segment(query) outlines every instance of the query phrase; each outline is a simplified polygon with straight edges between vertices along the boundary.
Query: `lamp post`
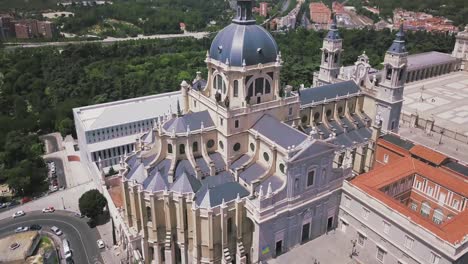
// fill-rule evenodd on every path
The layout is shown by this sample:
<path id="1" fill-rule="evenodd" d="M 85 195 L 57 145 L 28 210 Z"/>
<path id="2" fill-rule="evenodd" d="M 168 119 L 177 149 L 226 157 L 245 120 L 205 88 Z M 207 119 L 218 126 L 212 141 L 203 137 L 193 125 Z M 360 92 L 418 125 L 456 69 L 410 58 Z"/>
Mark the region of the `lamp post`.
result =
<path id="1" fill-rule="evenodd" d="M 63 196 L 61 197 L 63 208 L 65 211 L 65 206 Z"/>

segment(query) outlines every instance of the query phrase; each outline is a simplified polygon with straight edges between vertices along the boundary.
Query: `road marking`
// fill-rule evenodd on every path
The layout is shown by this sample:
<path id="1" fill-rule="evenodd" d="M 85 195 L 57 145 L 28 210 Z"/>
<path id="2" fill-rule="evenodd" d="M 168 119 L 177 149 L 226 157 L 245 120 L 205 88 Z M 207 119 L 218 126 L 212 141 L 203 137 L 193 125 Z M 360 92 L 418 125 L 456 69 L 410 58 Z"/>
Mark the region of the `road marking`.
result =
<path id="1" fill-rule="evenodd" d="M 84 250 L 86 257 L 87 262 L 90 263 L 92 263 L 89 261 L 89 257 L 88 255 L 84 244 L 80 233 L 76 227 L 64 221 L 59 220 L 55 219 L 44 219 L 40 218 L 38 219 L 30 220 L 26 220 L 19 222 L 15 222 L 17 223 L 13 224 L 0 228 L 0 231 L 4 230 L 8 228 L 11 228 L 12 226 L 24 223 L 26 223 L 38 221 L 53 221 L 60 222 L 69 226 L 70 226 L 77 232 Z"/>

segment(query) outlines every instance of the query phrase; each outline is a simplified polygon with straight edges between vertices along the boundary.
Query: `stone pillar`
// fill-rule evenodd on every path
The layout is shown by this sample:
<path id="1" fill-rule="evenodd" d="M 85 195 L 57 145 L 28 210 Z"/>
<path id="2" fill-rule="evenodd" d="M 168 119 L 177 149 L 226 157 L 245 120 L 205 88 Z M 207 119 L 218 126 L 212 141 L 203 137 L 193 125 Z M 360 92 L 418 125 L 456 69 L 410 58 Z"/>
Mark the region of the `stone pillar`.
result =
<path id="1" fill-rule="evenodd" d="M 177 241 L 181 250 L 181 263 L 183 264 L 187 264 L 188 262 L 188 254 L 186 246 L 187 244 L 187 237 L 185 232 L 186 228 L 184 219 L 185 209 L 185 198 L 180 196 L 179 200 L 176 213 L 177 217 Z"/>
<path id="2" fill-rule="evenodd" d="M 200 249 L 201 234 L 200 233 L 200 218 L 199 220 L 200 214 L 200 209 L 196 206 L 195 201 L 192 201 L 192 206 L 191 211 L 192 209 L 193 223 L 193 239 L 192 260 L 192 264 L 199 264 L 200 262 L 200 258 L 201 254 Z"/>
<path id="3" fill-rule="evenodd" d="M 130 196 L 131 214 L 133 225 L 138 231 L 141 230 L 141 223 L 139 218 L 140 214 L 139 215 L 140 208 L 139 210 L 138 193 L 138 188 L 136 185 L 132 185 L 131 188 Z"/>
<path id="4" fill-rule="evenodd" d="M 363 161 L 364 151 L 362 146 L 358 146 L 356 149 L 354 164 L 353 170 L 358 173 L 362 173 L 363 171 Z"/>
<path id="5" fill-rule="evenodd" d="M 208 256 L 203 256 L 206 257 L 207 257 L 210 263 L 214 261 L 214 237 L 213 230 L 214 226 L 213 221 L 214 223 L 214 217 L 213 212 L 211 208 L 208 208 Z"/>
<path id="6" fill-rule="evenodd" d="M 165 264 L 175 264 L 175 256 L 174 243 L 172 235 L 172 227 L 171 206 L 172 201 L 169 192 L 165 191 L 164 194 L 164 209 L 166 225 L 165 251 L 164 253 L 165 255 Z"/>
<path id="7" fill-rule="evenodd" d="M 141 223 L 142 237 L 142 252 L 145 264 L 150 264 L 149 259 L 149 254 L 148 233 L 148 219 L 146 209 L 146 204 L 144 198 L 144 193 L 143 189 L 141 185 L 139 185 L 138 190 L 138 199 L 140 211 L 140 213 L 139 211 Z"/>
<path id="8" fill-rule="evenodd" d="M 133 226 L 133 220 L 131 216 L 131 206 L 129 188 L 128 181 L 124 180 L 122 180 L 122 188 L 124 211 L 125 209 L 124 218 L 126 223 L 128 223 L 128 226 L 131 227 Z"/>

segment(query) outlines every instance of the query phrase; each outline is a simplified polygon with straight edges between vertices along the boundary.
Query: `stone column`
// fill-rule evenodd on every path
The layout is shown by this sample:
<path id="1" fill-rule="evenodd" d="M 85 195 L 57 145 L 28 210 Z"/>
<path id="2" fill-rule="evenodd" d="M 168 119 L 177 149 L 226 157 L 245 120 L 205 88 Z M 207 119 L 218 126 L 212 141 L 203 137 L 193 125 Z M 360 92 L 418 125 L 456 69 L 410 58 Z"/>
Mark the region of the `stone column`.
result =
<path id="1" fill-rule="evenodd" d="M 124 216 L 125 222 L 127 222 L 129 227 L 132 227 L 133 225 L 133 220 L 131 216 L 132 215 L 131 212 L 130 197 L 128 181 L 124 180 L 122 180 L 122 189 L 124 209 L 125 211 Z"/>
<path id="2" fill-rule="evenodd" d="M 181 252 L 181 263 L 183 264 L 187 264 L 188 262 L 188 254 L 186 246 L 187 244 L 187 239 L 185 231 L 186 229 L 184 218 L 185 210 L 185 198 L 180 196 L 179 201 L 177 208 L 178 209 L 176 213 L 177 217 L 177 241 L 179 245 Z"/>
<path id="3" fill-rule="evenodd" d="M 169 192 L 165 190 L 164 195 L 164 209 L 166 225 L 165 251 L 164 253 L 165 255 L 165 264 L 175 264 L 175 256 L 174 243 L 172 235 L 172 227 L 171 206 L 172 201 Z"/>
<path id="4" fill-rule="evenodd" d="M 362 146 L 358 146 L 356 149 L 355 159 L 354 162 L 354 166 L 353 170 L 357 172 L 358 173 L 362 173 L 363 171 L 363 165 L 364 151 Z"/>
<path id="5" fill-rule="evenodd" d="M 192 205 L 193 225 L 193 239 L 192 260 L 192 264 L 199 264 L 200 262 L 200 257 L 201 253 L 200 252 L 199 253 L 201 236 L 200 231 L 200 218 L 199 220 L 200 214 L 200 210 L 196 205 L 194 201 L 192 201 Z"/>
<path id="6" fill-rule="evenodd" d="M 140 211 L 139 211 L 141 223 L 142 235 L 142 253 L 146 264 L 150 264 L 149 259 L 149 254 L 148 233 L 148 219 L 146 209 L 146 204 L 144 198 L 144 193 L 143 189 L 141 185 L 139 185 L 138 192 L 138 199 Z"/>

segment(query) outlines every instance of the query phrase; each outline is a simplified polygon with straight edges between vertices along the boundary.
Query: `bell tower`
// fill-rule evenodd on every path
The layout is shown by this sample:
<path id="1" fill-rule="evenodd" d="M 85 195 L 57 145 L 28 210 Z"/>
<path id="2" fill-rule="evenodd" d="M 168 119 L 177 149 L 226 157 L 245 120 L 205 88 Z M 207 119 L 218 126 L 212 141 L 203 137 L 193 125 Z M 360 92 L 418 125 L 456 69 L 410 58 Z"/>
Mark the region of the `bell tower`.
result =
<path id="1" fill-rule="evenodd" d="M 342 47 L 342 40 L 339 34 L 337 26 L 336 15 L 333 15 L 333 19 L 328 33 L 324 40 L 323 40 L 321 65 L 317 80 L 314 82 L 314 86 L 319 86 L 332 83 L 337 79 L 340 71 Z"/>
<path id="2" fill-rule="evenodd" d="M 383 64 L 384 66 L 381 77 L 381 81 L 377 89 L 378 91 L 376 101 L 376 113 L 381 116 L 382 128 L 385 131 L 390 131 L 397 132 L 398 128 L 403 99 L 403 91 L 407 76 L 408 54 L 405 45 L 404 33 L 403 28 L 403 23 L 401 23 L 399 30 L 394 41 L 386 53 Z"/>

